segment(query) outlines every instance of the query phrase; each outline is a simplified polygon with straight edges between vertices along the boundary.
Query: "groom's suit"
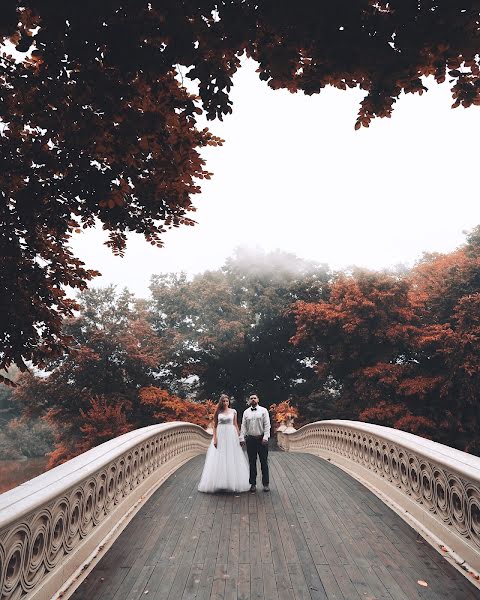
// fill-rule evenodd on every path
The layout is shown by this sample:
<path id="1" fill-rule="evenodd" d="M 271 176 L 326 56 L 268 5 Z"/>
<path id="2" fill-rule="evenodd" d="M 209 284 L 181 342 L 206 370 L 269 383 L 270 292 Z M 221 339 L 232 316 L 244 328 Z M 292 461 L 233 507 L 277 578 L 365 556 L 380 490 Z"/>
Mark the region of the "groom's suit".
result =
<path id="1" fill-rule="evenodd" d="M 262 475 L 262 485 L 269 486 L 268 452 L 268 442 L 270 435 L 270 420 L 268 410 L 258 404 L 255 408 L 251 407 L 245 410 L 243 415 L 240 436 L 240 442 L 245 441 L 246 445 L 250 468 L 250 485 L 256 485 L 257 473 L 257 454 L 260 460 Z"/>

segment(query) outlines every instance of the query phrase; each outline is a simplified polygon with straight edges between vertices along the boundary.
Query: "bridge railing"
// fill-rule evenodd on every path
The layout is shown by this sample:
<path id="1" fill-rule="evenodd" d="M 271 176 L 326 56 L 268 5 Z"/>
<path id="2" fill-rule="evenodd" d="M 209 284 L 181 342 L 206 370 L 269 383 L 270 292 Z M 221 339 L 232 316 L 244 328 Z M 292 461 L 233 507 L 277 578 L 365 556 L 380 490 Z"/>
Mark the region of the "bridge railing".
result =
<path id="1" fill-rule="evenodd" d="M 333 462 L 367 486 L 429 540 L 434 545 L 456 562 L 462 569 L 475 575 L 480 571 L 480 458 L 406 432 L 372 424 L 342 420 L 327 420 L 309 424 L 296 431 L 278 433 L 278 444 L 284 451 L 313 453 Z"/>
<path id="2" fill-rule="evenodd" d="M 212 436 L 197 425 L 175 422 L 150 426 L 119 436 L 5 493 L 0 496 L 0 600 L 48 600 L 57 594 L 66 597 L 82 574 L 114 540 L 126 525 L 146 498 L 175 470 L 189 459 L 207 449 Z"/>

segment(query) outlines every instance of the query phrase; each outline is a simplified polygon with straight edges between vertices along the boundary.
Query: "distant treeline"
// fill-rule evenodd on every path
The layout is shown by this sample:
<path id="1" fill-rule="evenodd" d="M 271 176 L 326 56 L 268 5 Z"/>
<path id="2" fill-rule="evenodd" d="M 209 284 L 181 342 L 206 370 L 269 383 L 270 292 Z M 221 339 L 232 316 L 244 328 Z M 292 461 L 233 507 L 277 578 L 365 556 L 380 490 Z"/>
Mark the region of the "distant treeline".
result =
<path id="1" fill-rule="evenodd" d="M 54 465 L 112 437 L 141 426 L 164 420 L 184 419 L 206 424 L 213 406 L 205 400 L 215 400 L 222 391 L 233 397 L 241 413 L 247 396 L 255 390 L 265 407 L 290 398 L 300 412 L 300 422 L 329 418 L 358 419 L 400 428 L 480 455 L 480 227 L 469 234 L 463 247 L 447 255 L 426 254 L 413 269 L 376 272 L 353 268 L 350 272 L 333 272 L 329 268 L 282 252 L 266 253 L 239 251 L 218 271 L 208 271 L 191 279 L 180 273 L 153 276 L 150 299 L 137 299 L 126 290 L 119 293 L 112 287 L 85 291 L 80 297 L 81 310 L 76 318 L 65 321 L 64 329 L 74 340 L 70 354 L 52 360 L 42 376 L 21 375 L 18 387 L 7 394 L 24 419 L 43 419 L 54 431 L 55 447 L 50 463 Z"/>

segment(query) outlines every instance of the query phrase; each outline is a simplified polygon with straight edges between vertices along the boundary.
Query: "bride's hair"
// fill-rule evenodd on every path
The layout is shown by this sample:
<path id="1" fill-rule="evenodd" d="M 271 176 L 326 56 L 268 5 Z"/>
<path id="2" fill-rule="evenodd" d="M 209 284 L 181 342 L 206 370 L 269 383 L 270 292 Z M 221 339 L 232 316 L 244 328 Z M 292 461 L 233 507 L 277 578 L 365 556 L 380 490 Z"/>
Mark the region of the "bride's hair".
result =
<path id="1" fill-rule="evenodd" d="M 230 398 L 225 394 L 221 394 L 221 395 L 217 404 L 217 405 L 214 417 L 214 422 L 215 426 L 218 425 L 218 416 L 220 412 L 223 412 L 223 402 L 226 398 L 230 404 Z"/>

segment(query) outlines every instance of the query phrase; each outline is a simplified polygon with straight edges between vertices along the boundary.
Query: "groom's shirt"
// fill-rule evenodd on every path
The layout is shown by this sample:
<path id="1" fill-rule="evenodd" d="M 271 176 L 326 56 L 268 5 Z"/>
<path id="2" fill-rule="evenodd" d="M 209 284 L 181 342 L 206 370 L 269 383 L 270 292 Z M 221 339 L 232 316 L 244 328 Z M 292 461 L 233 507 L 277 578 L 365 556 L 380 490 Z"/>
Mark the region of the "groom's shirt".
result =
<path id="1" fill-rule="evenodd" d="M 246 436 L 254 436 L 258 437 L 263 436 L 263 440 L 268 440 L 270 436 L 270 420 L 268 410 L 261 406 L 257 405 L 256 408 L 249 407 L 243 414 L 240 436 L 240 441 L 244 441 Z"/>

